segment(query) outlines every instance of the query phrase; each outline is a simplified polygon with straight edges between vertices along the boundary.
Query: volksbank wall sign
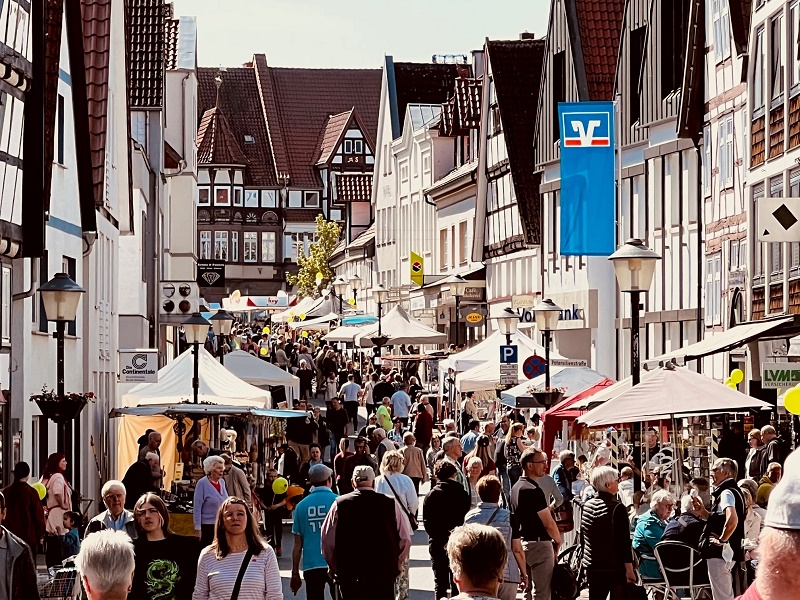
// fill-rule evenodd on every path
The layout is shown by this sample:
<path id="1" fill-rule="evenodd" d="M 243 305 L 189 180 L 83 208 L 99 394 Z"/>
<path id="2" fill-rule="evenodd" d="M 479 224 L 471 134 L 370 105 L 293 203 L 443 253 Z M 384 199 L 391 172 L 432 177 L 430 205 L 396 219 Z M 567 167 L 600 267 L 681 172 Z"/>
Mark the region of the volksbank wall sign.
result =
<path id="1" fill-rule="evenodd" d="M 769 363 L 762 363 L 762 388 L 776 389 L 779 388 L 790 388 L 800 383 L 800 363 L 778 362 L 771 362 Z"/>
<path id="2" fill-rule="evenodd" d="M 119 350 L 120 364 L 120 370 L 119 383 L 154 383 L 158 381 L 158 351 L 154 349 Z"/>

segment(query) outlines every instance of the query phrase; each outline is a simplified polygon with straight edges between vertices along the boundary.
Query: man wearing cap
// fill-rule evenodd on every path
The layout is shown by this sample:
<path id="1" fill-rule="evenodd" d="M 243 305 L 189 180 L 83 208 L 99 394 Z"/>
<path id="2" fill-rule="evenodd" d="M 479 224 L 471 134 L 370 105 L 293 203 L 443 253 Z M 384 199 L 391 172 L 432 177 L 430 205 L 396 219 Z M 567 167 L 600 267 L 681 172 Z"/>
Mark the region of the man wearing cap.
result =
<path id="1" fill-rule="evenodd" d="M 336 573 L 344 600 L 394 600 L 394 584 L 408 557 L 411 544 L 411 533 L 410 526 L 399 505 L 394 499 L 374 491 L 375 474 L 372 467 L 361 465 L 355 468 L 352 478 L 354 491 L 338 498 L 330 508 L 322 526 L 321 542 L 322 552 L 331 570 Z M 363 538 L 353 533 L 363 531 L 364 524 L 368 524 L 378 543 L 369 545 L 369 568 L 365 563 Z"/>
<path id="2" fill-rule="evenodd" d="M 742 545 L 744 537 L 745 505 L 742 493 L 736 483 L 737 467 L 736 462 L 729 458 L 719 458 L 714 461 L 711 469 L 714 485 L 711 511 L 706 510 L 699 497 L 693 500 L 696 515 L 707 520 L 700 542 L 701 556 L 706 559 L 710 583 L 714 600 L 730 600 L 734 598 L 732 574 L 723 555 L 724 545 L 729 544 L 733 554 L 733 559 L 736 563 L 744 561 L 744 553 Z"/>
<path id="3" fill-rule="evenodd" d="M 293 564 L 290 585 L 292 591 L 295 595 L 302 586 L 299 570 L 302 562 L 303 576 L 307 584 L 306 596 L 308 600 L 324 600 L 324 591 L 326 583 L 331 587 L 331 596 L 335 597 L 331 582 L 328 577 L 328 567 L 321 550 L 321 529 L 327 515 L 337 496 L 331 489 L 333 471 L 323 464 L 315 464 L 308 470 L 308 479 L 312 487 L 307 497 L 300 501 L 294 509 L 292 531 L 294 538 L 292 557 Z"/>
<path id="4" fill-rule="evenodd" d="M 800 454 L 796 451 L 787 457 L 784 463 L 784 473 L 782 479 L 773 489 L 764 522 L 765 526 L 759 538 L 758 554 L 760 560 L 755 581 L 739 600 L 794 600 L 800 596 L 800 569 L 796 568 L 800 560 L 800 481 Z"/>

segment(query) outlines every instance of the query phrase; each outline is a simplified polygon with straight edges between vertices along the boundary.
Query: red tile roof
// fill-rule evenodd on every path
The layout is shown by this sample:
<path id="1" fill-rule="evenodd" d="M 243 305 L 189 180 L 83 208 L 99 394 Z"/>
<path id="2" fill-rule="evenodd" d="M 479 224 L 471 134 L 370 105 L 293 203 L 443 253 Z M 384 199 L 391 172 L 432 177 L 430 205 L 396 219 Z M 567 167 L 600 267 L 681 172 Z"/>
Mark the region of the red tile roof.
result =
<path id="1" fill-rule="evenodd" d="M 373 177 L 372 173 L 335 173 L 335 180 L 336 191 L 335 200 L 338 202 L 370 202 L 371 197 Z"/>
<path id="2" fill-rule="evenodd" d="M 352 109 L 345 112 L 330 116 L 323 130 L 322 139 L 319 151 L 319 158 L 315 164 L 319 165 L 327 164 L 331 156 L 336 150 L 340 139 L 345 132 L 347 126 L 354 111 Z"/>
<path id="3" fill-rule="evenodd" d="M 197 135 L 197 158 L 199 163 L 203 164 L 226 165 L 244 165 L 248 164 L 248 159 L 238 143 L 225 116 L 219 108 L 215 107 L 206 111 L 201 120 Z"/>
<path id="4" fill-rule="evenodd" d="M 237 141 L 242 140 L 244 135 L 253 135 L 256 142 L 242 146 L 250 161 L 247 178 L 250 185 L 273 186 L 278 185 L 277 172 L 290 173 L 289 186 L 300 188 L 320 188 L 321 182 L 315 168 L 325 128 L 330 116 L 348 111 L 354 108 L 365 128 L 365 134 L 373 140 L 376 135 L 382 74 L 380 70 L 358 69 L 296 69 L 268 67 L 265 55 L 255 55 L 252 63 L 224 71 L 220 93 L 220 107 L 228 118 Z M 216 88 L 213 81 L 218 69 L 202 68 L 198 70 L 199 90 L 199 115 L 216 104 Z"/>
<path id="5" fill-rule="evenodd" d="M 526 40 L 509 41 L 487 41 L 487 49 L 508 153 L 511 172 L 527 244 L 536 244 L 540 243 L 540 208 L 539 185 L 535 174 L 534 140 L 535 128 L 535 108 L 538 98 L 546 47 L 544 39 Z"/>
<path id="6" fill-rule="evenodd" d="M 574 0 L 577 11 L 579 30 L 590 100 L 612 100 L 625 5 L 625 0 Z"/>
<path id="7" fill-rule="evenodd" d="M 170 5 L 165 5 L 163 0 L 127 0 L 128 15 L 129 65 L 129 84 L 130 104 L 131 108 L 160 108 L 163 103 L 163 86 L 165 63 L 165 42 L 167 17 L 170 13 Z"/>
<path id="8" fill-rule="evenodd" d="M 84 37 L 84 53 L 89 120 L 89 140 L 91 152 L 92 179 L 95 206 L 103 206 L 105 199 L 105 176 L 107 117 L 109 71 L 111 16 L 111 0 L 81 0 Z"/>
<path id="9" fill-rule="evenodd" d="M 245 171 L 245 184 L 250 186 L 275 187 L 279 185 L 254 69 L 246 67 L 228 69 L 222 73 L 219 104 L 226 117 L 235 138 L 248 160 L 248 165 Z M 200 117 L 210 108 L 215 107 L 217 90 L 214 79 L 219 69 L 215 68 L 199 68 L 197 72 Z M 244 143 L 244 135 L 253 136 L 254 143 Z"/>

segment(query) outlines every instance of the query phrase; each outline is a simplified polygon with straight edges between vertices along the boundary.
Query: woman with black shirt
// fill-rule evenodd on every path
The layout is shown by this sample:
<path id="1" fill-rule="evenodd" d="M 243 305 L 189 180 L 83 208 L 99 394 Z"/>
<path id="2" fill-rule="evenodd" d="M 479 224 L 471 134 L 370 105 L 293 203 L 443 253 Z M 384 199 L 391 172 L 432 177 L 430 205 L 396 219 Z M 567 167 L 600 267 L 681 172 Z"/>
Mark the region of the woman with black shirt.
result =
<path id="1" fill-rule="evenodd" d="M 199 542 L 193 537 L 173 535 L 169 530 L 169 514 L 165 505 L 159 496 L 153 493 L 146 493 L 136 503 L 134 510 L 134 522 L 139 536 L 134 540 L 135 560 L 135 570 L 129 598 L 140 600 L 190 600 L 194 591 L 200 547 Z"/>

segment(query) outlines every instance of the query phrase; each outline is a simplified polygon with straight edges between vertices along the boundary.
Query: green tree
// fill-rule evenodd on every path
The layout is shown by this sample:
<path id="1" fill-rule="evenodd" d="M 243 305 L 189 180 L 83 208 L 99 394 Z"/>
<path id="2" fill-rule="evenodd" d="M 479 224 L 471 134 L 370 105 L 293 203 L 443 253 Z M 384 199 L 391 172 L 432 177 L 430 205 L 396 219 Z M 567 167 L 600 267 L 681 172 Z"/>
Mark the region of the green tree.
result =
<path id="1" fill-rule="evenodd" d="M 296 275 L 287 273 L 287 280 L 290 285 L 295 286 L 300 297 L 319 295 L 319 291 L 330 283 L 334 278 L 334 273 L 329 264 L 329 259 L 340 240 L 341 228 L 336 222 L 327 221 L 322 215 L 317 215 L 316 220 L 316 229 L 317 241 L 310 245 L 309 256 L 298 253 L 298 263 L 299 269 Z M 316 278 L 318 274 L 322 275 L 321 281 Z"/>

